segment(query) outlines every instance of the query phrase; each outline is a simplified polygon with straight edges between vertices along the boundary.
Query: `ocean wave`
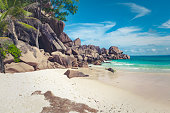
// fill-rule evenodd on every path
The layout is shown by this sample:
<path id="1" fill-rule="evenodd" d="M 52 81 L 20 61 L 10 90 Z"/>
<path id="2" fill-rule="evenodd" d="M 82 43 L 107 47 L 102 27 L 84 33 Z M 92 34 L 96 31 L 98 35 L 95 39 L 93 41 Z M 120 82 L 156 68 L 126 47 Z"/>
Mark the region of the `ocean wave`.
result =
<path id="1" fill-rule="evenodd" d="M 115 65 L 119 65 L 123 66 L 124 65 L 126 66 L 135 65 L 133 64 L 121 63 L 115 63 L 115 62 L 111 64 Z"/>

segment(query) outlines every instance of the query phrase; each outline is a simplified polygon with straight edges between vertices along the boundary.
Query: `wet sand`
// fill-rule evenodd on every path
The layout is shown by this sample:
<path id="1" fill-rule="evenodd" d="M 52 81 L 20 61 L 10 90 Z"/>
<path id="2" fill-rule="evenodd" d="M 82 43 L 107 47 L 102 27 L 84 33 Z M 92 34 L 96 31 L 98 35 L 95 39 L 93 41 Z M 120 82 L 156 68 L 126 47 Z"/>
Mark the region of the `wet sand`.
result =
<path id="1" fill-rule="evenodd" d="M 89 79 L 96 79 L 100 81 L 118 88 L 128 91 L 148 100 L 155 102 L 158 102 L 162 104 L 169 105 L 170 107 L 170 73 L 156 73 L 138 72 L 134 72 L 118 70 L 113 74 L 113 73 L 106 70 L 105 69 L 105 68 L 98 66 L 93 66 L 88 69 L 78 69 L 81 71 L 87 74 L 89 74 L 94 75 Z"/>
<path id="2" fill-rule="evenodd" d="M 0 112 L 5 113 L 16 113 L 20 112 L 29 113 L 37 113 L 42 112 L 44 107 L 50 107 L 50 102 L 42 95 L 30 95 L 36 91 L 41 91 L 44 93 L 50 91 L 56 96 L 62 98 L 68 99 L 76 103 L 82 103 L 87 105 L 90 107 L 98 110 L 98 112 L 107 113 L 154 113 L 170 113 L 169 95 L 170 89 L 169 91 L 170 81 L 170 74 L 152 73 L 146 73 L 132 72 L 118 71 L 114 74 L 102 68 L 97 68 L 92 66 L 92 67 L 85 69 L 77 69 L 91 76 L 87 78 L 75 78 L 69 79 L 64 75 L 63 75 L 66 69 L 56 69 L 44 70 L 33 72 L 26 73 L 6 74 L 0 74 Z M 72 111 L 73 113 L 76 111 Z"/>

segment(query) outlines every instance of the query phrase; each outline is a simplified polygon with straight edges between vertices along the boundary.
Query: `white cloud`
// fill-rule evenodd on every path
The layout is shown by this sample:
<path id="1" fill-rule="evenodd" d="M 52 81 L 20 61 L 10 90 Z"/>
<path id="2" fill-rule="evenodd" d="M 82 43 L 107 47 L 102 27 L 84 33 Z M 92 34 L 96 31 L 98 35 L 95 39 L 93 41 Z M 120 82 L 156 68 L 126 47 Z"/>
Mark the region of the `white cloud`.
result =
<path id="1" fill-rule="evenodd" d="M 140 17 L 144 16 L 150 13 L 152 11 L 142 6 L 138 5 L 134 3 L 120 3 L 122 4 L 130 7 L 131 8 L 131 12 L 136 13 L 138 14 L 131 20 L 133 20 Z"/>
<path id="2" fill-rule="evenodd" d="M 124 49 L 125 50 L 129 49 L 129 53 L 131 49 L 135 51 L 136 51 L 143 53 L 147 51 L 147 49 L 149 49 L 149 53 L 154 52 L 151 49 L 153 48 L 157 50 L 161 48 L 160 53 L 163 52 L 163 49 L 168 48 L 170 47 L 169 42 L 170 44 L 170 35 L 166 36 L 160 36 L 156 31 L 155 33 L 149 32 L 143 32 L 142 29 L 136 26 L 123 27 L 121 28 L 115 29 L 115 27 L 113 27 L 117 24 L 114 22 L 103 22 L 99 23 L 83 23 L 73 24 L 69 26 L 66 26 L 66 32 L 72 40 L 78 37 L 82 40 L 82 44 L 90 44 L 97 45 L 101 47 L 109 48 L 111 46 L 117 46 Z M 141 47 L 145 47 L 147 48 L 136 50 L 134 49 L 140 46 Z M 156 47 L 151 45 L 157 45 Z M 170 49 L 168 50 L 169 52 L 167 53 L 170 53 Z M 165 47 L 160 47 L 160 46 L 164 46 Z"/>
<path id="3" fill-rule="evenodd" d="M 101 38 L 101 36 L 104 36 L 107 30 L 108 30 L 115 26 L 116 24 L 117 23 L 113 22 L 108 21 L 110 22 L 106 21 L 108 22 L 94 23 L 84 23 L 72 24 L 69 26 L 65 26 L 68 27 L 72 27 L 67 31 L 66 31 L 72 39 L 74 39 L 78 37 L 79 37 L 84 40 L 88 40 Z"/>
<path id="4" fill-rule="evenodd" d="M 158 27 L 161 28 L 170 28 L 170 18 L 168 21 L 164 23 L 160 26 Z"/>

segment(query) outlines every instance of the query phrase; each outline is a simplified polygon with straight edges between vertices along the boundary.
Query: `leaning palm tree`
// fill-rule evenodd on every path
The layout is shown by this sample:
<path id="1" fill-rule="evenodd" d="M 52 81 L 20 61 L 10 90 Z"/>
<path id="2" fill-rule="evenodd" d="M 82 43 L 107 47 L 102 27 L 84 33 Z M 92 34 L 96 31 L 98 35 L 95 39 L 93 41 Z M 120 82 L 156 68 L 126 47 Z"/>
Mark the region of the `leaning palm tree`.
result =
<path id="1" fill-rule="evenodd" d="M 18 40 L 18 38 L 16 34 L 15 27 L 14 23 L 18 20 L 31 15 L 31 13 L 23 9 L 25 8 L 25 7 L 29 5 L 29 3 L 24 0 L 0 0 L 0 32 L 1 32 L 0 34 L 2 35 L 7 31 L 11 33 L 13 35 L 14 39 L 14 43 L 17 44 Z"/>

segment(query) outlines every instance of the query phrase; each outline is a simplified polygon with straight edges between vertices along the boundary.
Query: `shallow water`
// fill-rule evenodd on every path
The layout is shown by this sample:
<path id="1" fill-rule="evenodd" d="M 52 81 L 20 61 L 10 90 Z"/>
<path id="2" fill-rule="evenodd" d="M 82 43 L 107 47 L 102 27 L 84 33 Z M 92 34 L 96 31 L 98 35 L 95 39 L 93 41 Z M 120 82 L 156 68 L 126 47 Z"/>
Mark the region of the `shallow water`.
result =
<path id="1" fill-rule="evenodd" d="M 163 72 L 170 73 L 170 57 L 169 55 L 167 56 L 131 56 L 131 59 L 114 60 L 110 61 L 110 63 L 103 63 L 102 66 L 105 67 L 112 67 L 117 69 L 133 71 L 138 72 Z"/>
<path id="2" fill-rule="evenodd" d="M 84 79 L 92 79 L 97 80 L 103 83 L 108 84 L 115 87 L 119 88 L 131 93 L 139 96 L 146 100 L 150 101 L 154 103 L 158 103 L 163 105 L 170 106 L 170 81 L 170 73 L 152 72 L 135 72 L 124 70 L 118 70 L 114 73 L 111 72 L 107 70 L 103 67 L 101 66 L 91 65 L 91 67 L 86 69 L 79 69 L 84 73 L 90 75 L 90 77 Z"/>

